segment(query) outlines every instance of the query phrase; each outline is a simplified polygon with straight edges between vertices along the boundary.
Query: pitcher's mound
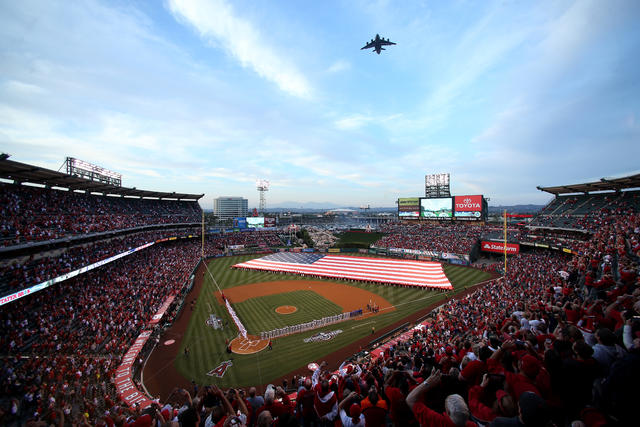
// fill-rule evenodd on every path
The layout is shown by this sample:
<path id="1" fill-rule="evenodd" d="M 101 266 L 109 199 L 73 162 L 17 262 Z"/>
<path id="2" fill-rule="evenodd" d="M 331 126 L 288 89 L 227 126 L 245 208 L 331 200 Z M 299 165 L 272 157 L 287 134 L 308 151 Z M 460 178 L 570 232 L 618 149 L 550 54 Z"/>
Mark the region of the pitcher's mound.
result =
<path id="1" fill-rule="evenodd" d="M 297 311 L 298 310 L 297 307 L 288 305 L 284 305 L 286 306 L 280 306 L 275 309 L 275 311 L 279 314 L 291 314 Z"/>
<path id="2" fill-rule="evenodd" d="M 233 353 L 242 354 L 251 354 L 256 353 L 266 348 L 268 345 L 269 340 L 263 340 L 258 336 L 248 335 L 246 339 L 240 335 L 236 338 L 231 341 L 231 349 Z"/>

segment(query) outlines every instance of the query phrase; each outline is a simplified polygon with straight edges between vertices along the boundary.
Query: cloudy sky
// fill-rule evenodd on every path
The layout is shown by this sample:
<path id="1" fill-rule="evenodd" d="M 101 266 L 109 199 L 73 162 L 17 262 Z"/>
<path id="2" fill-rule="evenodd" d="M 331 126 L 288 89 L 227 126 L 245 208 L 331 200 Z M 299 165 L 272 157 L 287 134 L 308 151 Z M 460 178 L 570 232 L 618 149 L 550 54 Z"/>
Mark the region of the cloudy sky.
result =
<path id="1" fill-rule="evenodd" d="M 550 197 L 535 186 L 567 184 L 637 172 L 640 167 L 640 6 L 639 0 L 521 1 L 261 1 L 241 0 L 93 1 L 0 1 L 0 151 L 11 154 L 13 160 L 58 170 L 68 155 L 123 173 L 123 186 L 152 190 L 204 193 L 203 206 L 211 209 L 215 196 L 242 196 L 257 205 L 256 179 L 270 180 L 267 207 L 286 202 L 332 202 L 342 205 L 393 206 L 396 198 L 424 195 L 424 174 L 450 172 L 453 194 L 484 194 L 493 204 L 546 203 Z M 359 49 L 377 33 L 398 43 L 379 55 Z"/>

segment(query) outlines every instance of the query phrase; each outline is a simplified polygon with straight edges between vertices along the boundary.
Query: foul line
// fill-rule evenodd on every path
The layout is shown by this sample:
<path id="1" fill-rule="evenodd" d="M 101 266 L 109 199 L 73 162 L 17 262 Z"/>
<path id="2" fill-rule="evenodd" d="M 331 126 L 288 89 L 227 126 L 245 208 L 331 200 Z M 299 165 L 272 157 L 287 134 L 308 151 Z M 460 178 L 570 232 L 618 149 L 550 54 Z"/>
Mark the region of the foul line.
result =
<path id="1" fill-rule="evenodd" d="M 351 327 L 351 329 L 353 329 L 363 326 L 374 323 L 377 323 L 374 321 L 369 321 L 371 322 L 362 323 L 358 325 Z"/>

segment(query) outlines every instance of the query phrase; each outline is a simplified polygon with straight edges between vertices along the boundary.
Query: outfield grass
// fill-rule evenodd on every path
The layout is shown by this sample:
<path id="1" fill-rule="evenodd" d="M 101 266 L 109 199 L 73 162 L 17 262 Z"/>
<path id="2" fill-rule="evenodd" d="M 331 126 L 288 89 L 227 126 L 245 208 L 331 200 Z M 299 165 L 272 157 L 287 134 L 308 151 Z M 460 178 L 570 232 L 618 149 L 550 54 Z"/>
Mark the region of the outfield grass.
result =
<path id="1" fill-rule="evenodd" d="M 439 291 L 333 280 L 313 279 L 315 281 L 336 282 L 365 289 L 384 298 L 394 305 L 396 310 L 389 312 L 382 312 L 373 318 L 343 322 L 320 329 L 275 339 L 273 351 L 264 351 L 251 355 L 226 354 L 225 339 L 234 339 L 238 333 L 224 306 L 220 305 L 214 295 L 217 288 L 210 275 L 206 273 L 201 294 L 197 301 L 190 323 L 181 344 L 175 367 L 187 378 L 201 384 L 217 384 L 225 387 L 258 385 L 270 382 L 313 361 L 320 361 L 326 355 L 370 334 L 372 325 L 379 330 L 404 318 L 431 304 L 443 299 L 447 296 Z M 257 257 L 254 255 L 213 259 L 209 264 L 209 269 L 222 290 L 252 283 L 287 280 L 309 280 L 302 276 L 274 274 L 268 272 L 236 270 L 229 266 Z M 269 310 L 280 305 L 295 305 L 300 309 L 309 303 L 291 303 L 291 295 L 298 291 L 258 298 L 234 305 L 239 316 L 249 331 L 261 331 L 274 328 L 268 316 L 252 314 L 254 310 Z M 478 270 L 444 264 L 445 273 L 457 291 L 489 278 L 489 274 Z M 304 339 L 321 331 L 328 332 L 338 329 L 343 331 L 330 341 L 315 343 L 304 343 Z M 232 360 L 233 364 L 222 379 L 205 375 L 225 360 Z M 210 314 L 215 314 L 227 321 L 229 325 L 222 330 L 214 330 L 205 323 Z M 292 324 L 300 323 L 294 317 L 278 316 L 280 322 L 284 318 Z M 190 346 L 189 358 L 182 357 L 184 345 Z M 313 293 L 312 301 L 322 298 L 318 294 Z"/>

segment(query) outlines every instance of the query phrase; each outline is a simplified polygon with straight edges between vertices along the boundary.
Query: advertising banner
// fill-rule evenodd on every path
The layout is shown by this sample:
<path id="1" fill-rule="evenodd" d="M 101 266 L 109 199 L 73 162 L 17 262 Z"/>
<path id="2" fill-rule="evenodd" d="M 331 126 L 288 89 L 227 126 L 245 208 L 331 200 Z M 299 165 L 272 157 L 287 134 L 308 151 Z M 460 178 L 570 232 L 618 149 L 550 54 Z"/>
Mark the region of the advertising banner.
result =
<path id="1" fill-rule="evenodd" d="M 264 227 L 276 227 L 276 218 L 274 217 L 265 217 L 264 220 Z"/>
<path id="2" fill-rule="evenodd" d="M 441 219 L 446 220 L 452 218 L 452 198 L 434 198 L 430 199 L 424 198 L 420 198 L 420 214 L 422 218 L 431 219 Z"/>
<path id="3" fill-rule="evenodd" d="M 167 310 L 176 297 L 172 295 L 165 300 L 165 301 L 158 311 L 152 318 L 149 322 L 150 325 L 156 324 L 160 321 Z"/>
<path id="4" fill-rule="evenodd" d="M 78 275 L 94 269 L 136 252 L 147 248 L 156 243 L 154 242 L 150 242 L 136 248 L 130 249 L 124 252 L 102 260 L 79 269 L 65 274 L 20 291 L 0 297 L 0 306 L 33 293 L 47 288 L 55 284 L 72 278 Z"/>
<path id="5" fill-rule="evenodd" d="M 398 198 L 398 216 L 402 218 L 418 218 L 420 214 L 420 205 L 419 198 L 415 197 L 416 198 Z"/>
<path id="6" fill-rule="evenodd" d="M 504 242 L 500 242 L 482 241 L 481 244 L 481 250 L 489 252 L 504 253 Z M 519 244 L 507 243 L 507 254 L 511 254 L 511 255 L 519 253 L 520 246 Z"/>
<path id="7" fill-rule="evenodd" d="M 116 391 L 121 400 L 123 401 L 133 410 L 137 404 L 142 409 L 148 407 L 152 402 L 143 392 L 138 389 L 132 378 L 131 367 L 135 362 L 139 353 L 148 339 L 151 335 L 152 331 L 142 331 L 132 346 L 124 356 L 120 365 L 117 369 L 115 375 L 115 383 Z"/>
<path id="8" fill-rule="evenodd" d="M 448 253 L 442 253 L 441 256 L 442 258 L 447 260 L 452 263 L 464 264 L 468 263 L 469 259 L 470 259 L 469 255 L 462 254 Z"/>
<path id="9" fill-rule="evenodd" d="M 233 218 L 233 227 L 239 229 L 246 228 L 247 226 L 247 219 L 244 217 L 237 217 Z"/>
<path id="10" fill-rule="evenodd" d="M 482 195 L 470 195 L 466 196 L 454 196 L 454 216 L 458 218 L 480 218 L 482 211 Z"/>

